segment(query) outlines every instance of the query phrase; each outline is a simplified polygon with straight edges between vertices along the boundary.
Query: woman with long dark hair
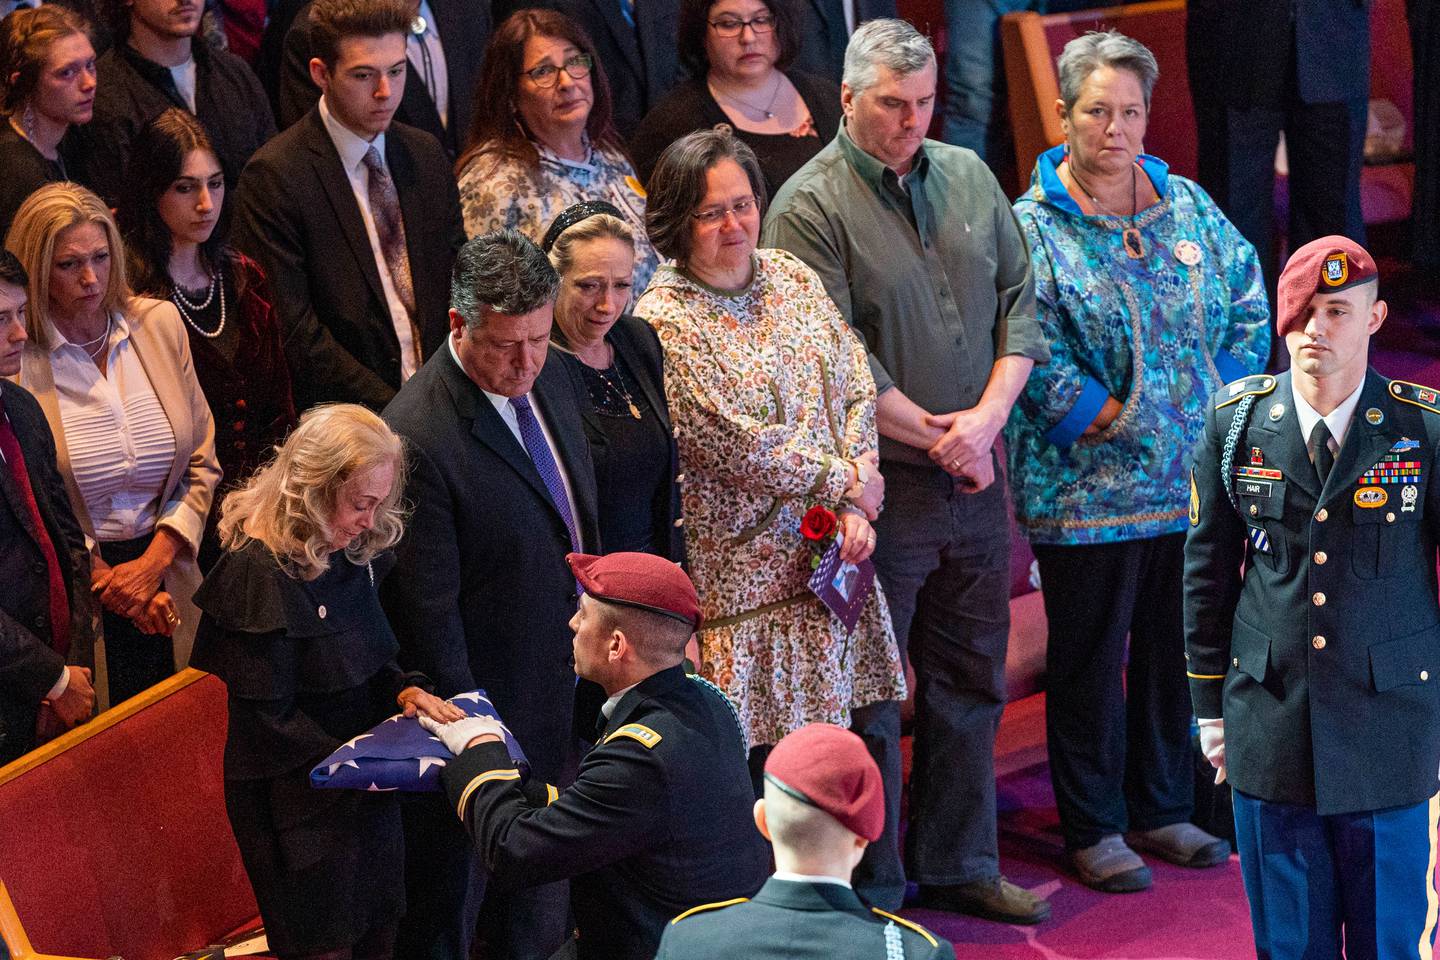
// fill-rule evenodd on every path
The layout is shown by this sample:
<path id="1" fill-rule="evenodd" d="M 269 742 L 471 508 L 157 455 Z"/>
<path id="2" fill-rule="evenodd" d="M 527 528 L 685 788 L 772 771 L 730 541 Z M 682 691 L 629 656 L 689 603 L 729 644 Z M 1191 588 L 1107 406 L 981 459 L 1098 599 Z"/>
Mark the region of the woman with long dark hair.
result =
<path id="1" fill-rule="evenodd" d="M 217 452 L 227 490 L 243 483 L 296 422 L 295 411 L 279 325 L 266 280 L 258 264 L 229 247 L 222 168 L 206 132 L 193 115 L 171 107 L 147 124 L 133 144 L 126 178 L 130 186 L 118 212 L 130 259 L 131 275 L 137 292 L 172 301 L 185 323 L 198 378 L 215 418 Z M 201 565 L 208 569 L 217 549 L 212 517 L 202 549 Z"/>
<path id="2" fill-rule="evenodd" d="M 610 87 L 591 40 L 580 26 L 562 14 L 544 9 L 523 9 L 509 16 L 490 38 L 474 100 L 488 108 L 478 111 L 457 168 L 465 230 L 470 237 L 505 228 L 517 229 L 539 244 L 549 224 L 565 209 L 586 200 L 604 200 L 615 206 L 636 236 L 634 292 L 642 292 L 659 261 L 644 233 L 645 193 L 611 121 Z"/>

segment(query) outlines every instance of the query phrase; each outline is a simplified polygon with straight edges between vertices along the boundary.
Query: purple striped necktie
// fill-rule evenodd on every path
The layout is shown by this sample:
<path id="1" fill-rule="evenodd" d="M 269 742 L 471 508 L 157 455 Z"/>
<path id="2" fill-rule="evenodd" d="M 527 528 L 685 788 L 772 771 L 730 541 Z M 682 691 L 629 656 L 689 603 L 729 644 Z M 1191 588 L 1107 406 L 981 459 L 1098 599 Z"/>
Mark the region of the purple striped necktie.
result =
<path id="1" fill-rule="evenodd" d="M 527 395 L 509 398 L 509 403 L 516 414 L 520 433 L 525 449 L 541 478 L 552 501 L 566 525 L 570 540 L 572 551 L 579 552 L 581 548 L 578 533 L 558 465 L 536 418 Z"/>

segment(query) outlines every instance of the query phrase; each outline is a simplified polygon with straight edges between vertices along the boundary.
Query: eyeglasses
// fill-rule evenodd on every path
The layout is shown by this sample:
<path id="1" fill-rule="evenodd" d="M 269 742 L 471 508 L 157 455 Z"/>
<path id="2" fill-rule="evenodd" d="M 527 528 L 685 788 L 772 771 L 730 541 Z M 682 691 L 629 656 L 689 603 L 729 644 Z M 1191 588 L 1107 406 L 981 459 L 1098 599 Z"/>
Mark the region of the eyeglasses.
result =
<path id="1" fill-rule="evenodd" d="M 561 68 L 574 80 L 583 79 L 589 75 L 593 66 L 593 58 L 588 54 L 580 53 L 567 58 L 559 67 L 549 63 L 544 63 L 524 72 L 537 87 L 549 88 L 558 84 Z"/>
<path id="2" fill-rule="evenodd" d="M 732 38 L 740 36 L 744 28 L 748 27 L 756 34 L 767 34 L 773 31 L 775 24 L 775 17 L 771 14 L 761 14 L 749 20 L 728 17 L 713 21 L 709 21 L 709 25 L 717 35 L 723 38 Z"/>
<path id="3" fill-rule="evenodd" d="M 717 226 L 724 220 L 727 214 L 733 214 L 737 221 L 756 209 L 756 201 L 754 197 L 748 197 L 735 202 L 732 206 L 711 207 L 694 212 L 690 215 L 700 224 L 704 226 Z"/>

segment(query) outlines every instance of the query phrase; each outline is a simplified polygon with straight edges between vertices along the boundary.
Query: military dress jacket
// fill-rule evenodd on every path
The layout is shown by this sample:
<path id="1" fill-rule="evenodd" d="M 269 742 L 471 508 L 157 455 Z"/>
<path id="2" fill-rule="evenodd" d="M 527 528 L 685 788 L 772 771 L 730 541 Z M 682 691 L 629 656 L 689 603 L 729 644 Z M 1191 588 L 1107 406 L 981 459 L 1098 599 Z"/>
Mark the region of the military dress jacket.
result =
<path id="1" fill-rule="evenodd" d="M 679 915 L 667 926 L 655 960 L 705 960 L 740 957 L 750 960 L 906 960 L 954 960 L 954 946 L 911 921 L 864 905 L 851 888 L 832 883 L 771 878 L 752 899 L 727 901 L 699 906 Z"/>
<path id="2" fill-rule="evenodd" d="M 721 692 L 675 666 L 647 678 L 624 695 L 581 765 L 576 781 L 562 792 L 536 779 L 523 783 L 503 743 L 483 743 L 466 750 L 442 772 L 444 787 L 498 886 L 529 886 L 571 877 L 572 903 L 579 932 L 578 953 L 581 960 L 652 960 L 665 925 L 676 915 L 700 903 L 750 896 L 760 887 L 769 871 L 769 848 L 752 824 L 753 791 L 737 721 Z"/>
<path id="3" fill-rule="evenodd" d="M 1290 374 L 1249 376 L 1218 393 L 1194 459 L 1184 577 L 1187 668 L 1196 717 L 1224 718 L 1227 774 L 1234 788 L 1263 800 L 1313 806 L 1321 816 L 1419 803 L 1435 794 L 1440 763 L 1440 605 L 1437 601 L 1436 548 L 1440 533 L 1440 488 L 1435 481 L 1440 438 L 1440 391 L 1382 377 L 1371 369 L 1366 376 L 1353 419 L 1322 490 L 1294 409 Z M 1225 441 L 1234 428 L 1232 462 L 1222 465 Z M 1235 424 L 1239 409 L 1251 406 L 1244 429 Z"/>

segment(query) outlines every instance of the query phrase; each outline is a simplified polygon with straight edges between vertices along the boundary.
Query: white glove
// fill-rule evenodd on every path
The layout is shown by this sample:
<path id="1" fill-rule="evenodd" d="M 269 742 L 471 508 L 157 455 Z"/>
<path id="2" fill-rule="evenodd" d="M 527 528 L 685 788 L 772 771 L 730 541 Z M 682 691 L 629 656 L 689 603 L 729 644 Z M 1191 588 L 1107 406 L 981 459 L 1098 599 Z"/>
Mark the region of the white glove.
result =
<path id="1" fill-rule="evenodd" d="M 456 756 L 460 755 L 471 741 L 478 737 L 489 735 L 494 735 L 502 740 L 507 729 L 498 720 L 486 717 L 468 717 L 464 719 L 447 723 L 439 723 L 425 715 L 419 715 L 418 719 L 421 725 L 439 738 L 446 747 Z"/>
<path id="2" fill-rule="evenodd" d="M 1197 721 L 1202 752 L 1206 758 L 1217 770 L 1215 781 L 1217 785 L 1224 782 L 1226 778 L 1224 723 L 1222 719 L 1201 719 Z"/>

